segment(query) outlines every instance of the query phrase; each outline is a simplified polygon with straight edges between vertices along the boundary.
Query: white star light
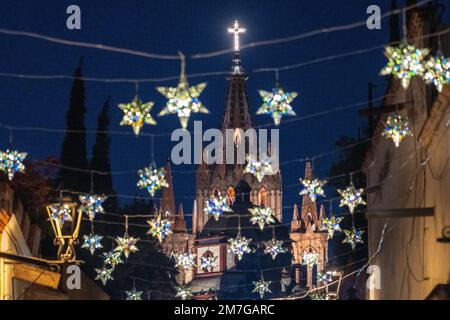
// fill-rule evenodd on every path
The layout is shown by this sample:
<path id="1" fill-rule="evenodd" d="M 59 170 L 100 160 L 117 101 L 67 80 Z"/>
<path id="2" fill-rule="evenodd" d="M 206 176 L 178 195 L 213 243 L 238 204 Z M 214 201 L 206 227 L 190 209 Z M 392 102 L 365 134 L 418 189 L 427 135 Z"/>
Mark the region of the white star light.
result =
<path id="1" fill-rule="evenodd" d="M 213 197 L 207 200 L 206 201 L 206 207 L 204 208 L 204 212 L 209 215 L 213 216 L 216 221 L 218 221 L 220 216 L 225 212 L 232 212 L 232 210 L 227 203 L 227 197 L 223 197 L 219 195 L 217 197 Z"/>
<path id="2" fill-rule="evenodd" d="M 53 204 L 50 206 L 51 214 L 51 219 L 55 220 L 56 221 L 61 225 L 62 225 L 66 222 L 68 222 L 72 221 L 72 207 L 68 204 L 63 203 L 61 204 Z"/>
<path id="3" fill-rule="evenodd" d="M 262 114 L 271 115 L 273 119 L 276 126 L 279 126 L 282 116 L 295 116 L 296 114 L 293 110 L 291 103 L 298 95 L 296 92 L 285 92 L 281 87 L 277 87 L 268 92 L 263 90 L 259 90 L 259 93 L 263 100 L 262 106 L 258 109 L 257 113 L 258 115 Z"/>
<path id="4" fill-rule="evenodd" d="M 250 253 L 251 251 L 249 245 L 252 240 L 253 239 L 248 239 L 239 235 L 235 238 L 232 238 L 227 241 L 231 244 L 230 245 L 229 252 L 237 256 L 238 260 L 240 261 L 245 253 Z"/>
<path id="5" fill-rule="evenodd" d="M 90 251 L 91 255 L 93 255 L 96 249 L 104 248 L 102 247 L 101 241 L 103 238 L 103 236 L 98 235 L 94 234 L 90 234 L 88 235 L 84 235 L 83 238 L 84 238 L 84 242 L 82 246 L 82 248 L 87 249 Z"/>
<path id="6" fill-rule="evenodd" d="M 6 173 L 10 182 L 13 178 L 16 172 L 24 172 L 25 168 L 23 162 L 27 155 L 27 153 L 23 152 L 19 152 L 15 150 L 11 150 L 7 149 L 6 151 L 0 151 L 0 170 Z"/>
<path id="7" fill-rule="evenodd" d="M 409 126 L 409 120 L 407 116 L 403 116 L 397 113 L 388 117 L 385 124 L 385 129 L 382 134 L 387 139 L 392 139 L 396 147 L 400 147 L 399 146 L 402 140 L 408 136 L 414 136 Z"/>
<path id="8" fill-rule="evenodd" d="M 139 240 L 139 238 L 134 238 L 127 235 L 122 236 L 124 237 L 116 237 L 115 241 L 116 241 L 117 245 L 114 250 L 117 252 L 122 252 L 126 258 L 128 258 L 130 254 L 139 251 L 138 246 L 137 248 L 136 244 Z"/>
<path id="9" fill-rule="evenodd" d="M 102 205 L 103 203 L 107 198 L 106 196 L 102 195 L 81 195 L 80 194 L 79 199 L 81 203 L 81 208 L 83 212 L 87 215 L 90 221 L 93 221 L 97 213 L 104 213 L 104 209 Z"/>
<path id="10" fill-rule="evenodd" d="M 348 243 L 351 247 L 354 251 L 358 243 L 364 244 L 363 243 L 365 242 L 362 240 L 362 236 L 364 232 L 363 230 L 357 230 L 354 228 L 351 230 L 344 230 L 345 238 L 342 242 L 343 243 Z"/>
<path id="11" fill-rule="evenodd" d="M 109 252 L 105 252 L 103 253 L 104 259 L 104 264 L 107 265 L 111 266 L 112 270 L 113 269 L 119 264 L 123 263 L 122 256 L 121 258 L 122 252 L 111 251 Z"/>
<path id="12" fill-rule="evenodd" d="M 358 205 L 364 205 L 366 204 L 362 197 L 362 195 L 364 191 L 362 188 L 356 189 L 352 181 L 349 186 L 344 190 L 342 190 L 338 189 L 338 193 L 341 195 L 340 206 L 341 207 L 346 206 L 348 207 L 351 214 L 353 214 L 355 209 Z"/>
<path id="13" fill-rule="evenodd" d="M 262 182 L 264 176 L 272 173 L 272 169 L 271 162 L 269 159 L 262 161 L 261 162 L 250 159 L 249 159 L 247 164 L 244 170 L 244 173 L 249 173 L 256 177 L 259 182 Z"/>
<path id="14" fill-rule="evenodd" d="M 207 271 L 207 272 L 211 272 L 213 269 L 218 267 L 217 261 L 218 257 L 210 256 L 202 256 L 200 260 L 200 268 Z"/>
<path id="15" fill-rule="evenodd" d="M 328 239 L 332 239 L 333 237 L 335 232 L 341 232 L 340 222 L 343 220 L 343 217 L 338 217 L 337 219 L 334 215 L 329 218 L 324 218 L 322 224 L 322 230 L 327 231 L 328 233 Z"/>
<path id="16" fill-rule="evenodd" d="M 429 49 L 419 49 L 407 44 L 403 43 L 396 47 L 387 46 L 385 51 L 385 55 L 388 59 L 388 63 L 386 67 L 381 70 L 381 75 L 392 75 L 401 80 L 402 86 L 407 89 L 413 76 L 423 76 L 425 71 L 424 61 L 429 53 Z"/>
<path id="17" fill-rule="evenodd" d="M 272 239 L 270 241 L 264 242 L 265 250 L 264 248 L 264 253 L 266 254 L 270 254 L 273 260 L 275 260 L 277 255 L 286 252 L 284 248 L 283 247 L 284 242 L 280 240 Z"/>
<path id="18" fill-rule="evenodd" d="M 310 199 L 314 202 L 315 202 L 318 196 L 322 196 L 323 197 L 325 196 L 324 191 L 322 187 L 326 184 L 326 180 L 312 179 L 300 179 L 300 182 L 303 184 L 304 188 L 300 193 L 300 195 L 308 195 Z"/>
<path id="19" fill-rule="evenodd" d="M 156 219 L 152 219 L 146 222 L 150 225 L 150 229 L 147 233 L 149 234 L 153 237 L 157 238 L 159 242 L 162 242 L 164 238 L 171 234 L 172 234 L 171 226 L 171 222 L 169 220 L 161 218 L 161 215 L 157 215 Z"/>
<path id="20" fill-rule="evenodd" d="M 137 186 L 142 189 L 146 189 L 153 198 L 155 192 L 163 187 L 168 187 L 168 183 L 165 179 L 165 172 L 164 168 L 155 168 L 152 164 L 150 166 L 138 171 L 139 178 Z"/>
<path id="21" fill-rule="evenodd" d="M 114 269 L 101 268 L 103 269 L 95 269 L 95 270 L 97 273 L 95 280 L 100 280 L 103 284 L 105 286 L 108 280 L 113 280 L 112 274 L 113 270 Z"/>
<path id="22" fill-rule="evenodd" d="M 153 107 L 154 103 L 150 101 L 146 103 L 142 103 L 139 97 L 136 95 L 132 102 L 125 104 L 119 104 L 118 106 L 124 113 L 122 121 L 120 123 L 121 126 L 126 125 L 130 125 L 132 128 L 135 135 L 138 136 L 141 129 L 145 123 L 152 125 L 156 125 L 156 122 L 153 118 L 150 113 Z"/>
<path id="23" fill-rule="evenodd" d="M 259 227 L 261 231 L 263 231 L 266 224 L 268 225 L 272 223 L 275 223 L 275 221 L 272 210 L 273 209 L 269 208 L 255 207 L 255 208 L 248 209 L 252 216 L 249 220 L 254 224 L 258 224 Z"/>
<path id="24" fill-rule="evenodd" d="M 253 284 L 255 287 L 252 292 L 257 292 L 262 300 L 265 294 L 266 293 L 270 293 L 272 292 L 269 287 L 271 283 L 271 281 L 265 281 L 262 279 L 258 281 L 253 281 Z"/>
<path id="25" fill-rule="evenodd" d="M 175 267 L 178 267 L 186 271 L 187 271 L 194 267 L 195 265 L 195 260 L 196 254 L 186 253 L 180 253 L 178 254 L 174 254 L 175 260 L 176 262 Z"/>
<path id="26" fill-rule="evenodd" d="M 126 300 L 133 300 L 137 301 L 138 300 L 142 300 L 142 296 L 141 298 L 143 292 L 141 291 L 137 291 L 137 290 L 133 288 L 131 291 L 125 291 L 126 295 Z"/>
<path id="27" fill-rule="evenodd" d="M 430 57 L 426 63 L 426 71 L 424 77 L 425 81 L 430 84 L 434 84 L 439 92 L 442 92 L 443 88 L 446 84 L 450 82 L 450 61 L 445 57 L 441 56 L 439 57 Z"/>
<path id="28" fill-rule="evenodd" d="M 312 268 L 315 264 L 316 266 L 318 262 L 318 257 L 319 257 L 318 253 L 310 251 L 306 251 L 303 253 L 302 260 L 302 265 L 304 265 Z"/>
<path id="29" fill-rule="evenodd" d="M 176 297 L 181 297 L 182 300 L 186 300 L 188 298 L 192 297 L 192 290 L 190 285 L 183 285 L 179 286 L 175 289 L 177 290 Z"/>

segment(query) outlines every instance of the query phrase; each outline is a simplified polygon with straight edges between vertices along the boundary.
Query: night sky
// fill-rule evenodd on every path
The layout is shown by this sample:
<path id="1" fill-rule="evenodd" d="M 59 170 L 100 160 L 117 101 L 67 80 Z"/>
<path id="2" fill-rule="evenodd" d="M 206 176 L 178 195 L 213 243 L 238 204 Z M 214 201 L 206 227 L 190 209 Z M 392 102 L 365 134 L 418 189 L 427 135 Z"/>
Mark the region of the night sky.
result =
<path id="1" fill-rule="evenodd" d="M 148 52 L 175 55 L 180 49 L 187 57 L 187 73 L 226 71 L 230 67 L 232 55 L 228 54 L 213 58 L 195 60 L 189 59 L 189 55 L 231 48 L 233 37 L 226 32 L 236 18 L 247 31 L 241 39 L 242 44 L 304 33 L 313 30 L 361 21 L 367 18 L 366 9 L 370 4 L 378 4 L 384 13 L 390 10 L 391 1 L 359 1 L 351 0 L 329 1 L 268 1 L 264 0 L 190 1 L 0 1 L 0 28 L 35 32 L 72 40 L 97 43 Z M 80 57 L 84 57 L 84 75 L 88 77 L 111 78 L 154 78 L 179 75 L 179 62 L 175 60 L 157 60 L 92 49 L 66 46 L 23 37 L 16 37 L 0 34 L 0 72 L 46 75 L 59 74 L 72 75 Z M 370 81 L 376 85 L 374 98 L 384 95 L 385 80 L 377 74 L 386 62 L 381 50 L 312 65 L 280 73 L 280 82 L 285 89 L 300 92 L 293 105 L 299 117 L 367 100 L 367 86 Z M 256 116 L 255 112 L 261 103 L 257 89 L 270 90 L 274 83 L 274 73 L 252 73 L 254 69 L 265 67 L 279 67 L 384 44 L 389 40 L 388 19 L 383 19 L 382 30 L 373 31 L 361 27 L 346 31 L 323 34 L 288 43 L 242 50 L 243 64 L 249 75 L 248 90 L 254 124 L 264 124 L 272 121 L 268 116 Z M 1 123 L 17 126 L 33 126 L 64 130 L 72 80 L 29 80 L 0 77 Z M 311 156 L 334 149 L 334 143 L 340 135 L 356 136 L 365 119 L 359 119 L 355 108 L 305 120 L 281 124 L 281 162 Z M 89 130 L 96 130 L 96 119 L 106 97 L 110 95 L 112 115 L 111 130 L 132 133 L 131 128 L 118 126 L 122 115 L 116 104 L 131 101 L 135 92 L 134 84 L 86 82 L 87 107 L 86 125 Z M 131 135 L 111 135 L 112 171 L 138 170 L 149 164 L 151 141 L 149 137 L 136 138 Z M 189 79 L 190 84 L 207 81 L 208 85 L 200 99 L 210 111 L 210 115 L 194 115 L 189 122 L 189 129 L 193 128 L 193 120 L 202 120 L 204 128 L 221 128 L 227 84 L 224 75 Z M 14 148 L 29 152 L 29 158 L 36 160 L 59 154 L 64 134 L 35 131 L 14 131 Z M 172 166 L 177 203 L 183 202 L 186 213 L 190 214 L 195 191 L 194 166 Z M 154 89 L 156 85 L 176 86 L 177 80 L 158 83 L 146 83 L 139 86 L 142 100 L 155 102 L 153 116 L 162 109 L 166 99 Z M 114 176 L 114 185 L 119 194 L 133 196 L 136 191 L 136 174 L 120 174 Z M 167 133 L 179 127 L 179 121 L 174 115 L 157 118 L 158 126 L 144 126 L 143 133 Z M 71 31 L 66 28 L 66 7 L 71 4 L 80 5 L 82 12 L 82 29 Z M 295 184 L 304 172 L 304 163 L 292 163 L 281 168 L 284 186 Z M 160 165 L 168 158 L 173 144 L 168 136 L 155 138 L 155 159 Z M 316 176 L 326 178 L 333 156 L 327 156 L 314 163 Z M 298 195 L 300 187 L 284 189 L 284 206 L 292 206 L 293 202 L 301 200 Z M 0 128 L 0 146 L 5 149 L 8 144 L 8 131 Z M 92 152 L 95 134 L 88 134 L 88 154 Z M 289 221 L 292 210 L 286 208 L 285 216 Z"/>

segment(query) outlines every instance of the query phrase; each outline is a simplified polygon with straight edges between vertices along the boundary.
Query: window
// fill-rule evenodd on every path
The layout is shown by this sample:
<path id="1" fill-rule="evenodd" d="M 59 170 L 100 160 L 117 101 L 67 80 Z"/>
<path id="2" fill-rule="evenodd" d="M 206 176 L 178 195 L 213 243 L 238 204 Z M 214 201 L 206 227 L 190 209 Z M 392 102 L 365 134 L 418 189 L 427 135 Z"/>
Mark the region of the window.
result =
<path id="1" fill-rule="evenodd" d="M 234 188 L 230 186 L 227 191 L 228 200 L 227 198 L 228 205 L 232 205 L 234 203 L 235 199 L 235 192 Z"/>
<path id="2" fill-rule="evenodd" d="M 258 205 L 263 207 L 267 207 L 268 205 L 267 192 L 265 188 L 263 187 L 259 190 L 258 195 Z"/>

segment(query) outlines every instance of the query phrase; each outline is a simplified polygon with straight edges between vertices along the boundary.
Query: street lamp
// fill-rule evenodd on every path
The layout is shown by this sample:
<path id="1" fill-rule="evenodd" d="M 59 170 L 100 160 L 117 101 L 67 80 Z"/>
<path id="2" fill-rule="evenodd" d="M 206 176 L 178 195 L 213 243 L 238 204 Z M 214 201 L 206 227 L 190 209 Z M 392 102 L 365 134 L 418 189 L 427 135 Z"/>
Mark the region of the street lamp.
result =
<path id="1" fill-rule="evenodd" d="M 59 203 L 50 204 L 46 208 L 55 236 L 54 244 L 58 247 L 57 255 L 59 260 L 58 263 L 73 262 L 77 262 L 76 258 L 76 254 L 74 246 L 78 241 L 78 237 L 82 215 L 82 210 L 78 208 L 76 203 L 72 202 L 70 198 L 61 198 Z"/>

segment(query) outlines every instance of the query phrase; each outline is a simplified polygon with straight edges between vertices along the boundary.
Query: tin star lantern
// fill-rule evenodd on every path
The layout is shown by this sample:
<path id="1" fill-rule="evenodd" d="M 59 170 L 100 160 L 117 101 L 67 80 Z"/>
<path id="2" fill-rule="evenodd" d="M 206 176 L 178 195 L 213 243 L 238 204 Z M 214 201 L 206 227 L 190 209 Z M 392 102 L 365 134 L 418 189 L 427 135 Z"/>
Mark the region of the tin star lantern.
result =
<path id="1" fill-rule="evenodd" d="M 103 203 L 107 198 L 106 196 L 102 195 L 97 195 L 91 194 L 93 195 L 81 195 L 80 194 L 79 199 L 81 203 L 81 209 L 88 217 L 91 222 L 93 221 L 97 213 L 104 213 Z"/>
<path id="2" fill-rule="evenodd" d="M 402 140 L 408 136 L 413 136 L 411 129 L 409 127 L 409 122 L 408 117 L 396 113 L 388 117 L 385 124 L 385 128 L 382 134 L 387 139 L 392 139 L 396 147 L 400 147 L 399 146 Z"/>
<path id="3" fill-rule="evenodd" d="M 177 87 L 156 87 L 157 91 L 164 95 L 168 100 L 165 107 L 157 116 L 163 116 L 169 114 L 176 114 L 179 118 L 182 128 L 186 129 L 191 113 L 209 113 L 208 109 L 205 108 L 198 98 L 207 85 L 206 83 L 201 83 L 193 86 L 189 86 L 185 72 L 185 57 L 180 53 L 181 65 L 181 71 L 179 83 Z"/>
<path id="4" fill-rule="evenodd" d="M 138 291 L 134 288 L 130 291 L 125 291 L 126 296 L 126 300 L 132 300 L 136 301 L 138 300 L 142 300 L 142 296 L 141 298 L 143 292 L 142 291 Z"/>
<path id="5" fill-rule="evenodd" d="M 258 224 L 259 229 L 262 231 L 264 230 L 264 226 L 273 223 L 275 223 L 275 219 L 271 208 L 256 207 L 248 210 L 251 214 L 253 216 L 249 219 L 252 223 L 253 224 Z"/>
<path id="6" fill-rule="evenodd" d="M 83 236 L 84 240 L 82 247 L 82 248 L 87 249 L 90 251 L 91 255 L 93 255 L 95 251 L 96 250 L 102 248 L 103 248 L 101 241 L 103 238 L 104 237 L 99 235 L 93 234 L 88 234 L 90 235 L 85 235 Z"/>
<path id="7" fill-rule="evenodd" d="M 324 192 L 323 187 L 326 183 L 326 181 L 325 180 L 313 179 L 300 179 L 300 182 L 303 184 L 304 188 L 300 193 L 300 195 L 308 195 L 311 200 L 311 201 L 315 202 L 317 198 L 317 197 L 321 196 L 323 197 L 325 196 Z"/>
<path id="8" fill-rule="evenodd" d="M 105 286 L 108 280 L 113 280 L 112 274 L 113 270 L 113 269 L 110 268 L 110 269 L 104 267 L 100 269 L 98 269 L 96 268 L 95 270 L 97 273 L 95 280 L 100 280 L 103 284 Z"/>
<path id="9" fill-rule="evenodd" d="M 322 230 L 323 230 L 328 232 L 328 239 L 332 239 L 334 237 L 334 233 L 337 232 L 342 232 L 340 225 L 340 223 L 343 219 L 343 217 L 337 217 L 337 218 L 333 215 L 328 218 L 324 218 L 322 224 Z"/>
<path id="10" fill-rule="evenodd" d="M 263 100 L 263 104 L 261 106 L 257 111 L 258 116 L 262 114 L 273 116 L 272 117 L 276 126 L 280 126 L 279 125 L 283 116 L 295 116 L 296 114 L 293 110 L 291 105 L 292 101 L 299 95 L 295 92 L 286 92 L 280 87 L 277 86 L 270 91 L 259 90 L 259 93 Z"/>
<path id="11" fill-rule="evenodd" d="M 283 247 L 284 242 L 280 240 L 272 239 L 264 243 L 265 249 L 264 248 L 264 253 L 266 254 L 270 254 L 273 260 L 275 260 L 278 254 L 281 254 L 286 252 L 284 248 Z"/>
<path id="12" fill-rule="evenodd" d="M 302 264 L 311 268 L 318 263 L 318 257 L 319 257 L 318 253 L 311 251 L 306 251 L 303 253 L 302 260 Z"/>
<path id="13" fill-rule="evenodd" d="M 217 261 L 218 257 L 210 256 L 202 256 L 200 260 L 200 268 L 207 271 L 207 272 L 211 272 L 213 269 L 218 267 Z"/>
<path id="14" fill-rule="evenodd" d="M 177 286 L 176 289 L 177 290 L 176 297 L 180 297 L 182 300 L 186 300 L 191 297 L 193 296 L 192 291 L 192 289 L 190 285 L 180 285 L 182 286 Z"/>
<path id="15" fill-rule="evenodd" d="M 139 180 L 138 181 L 137 186 L 142 189 L 146 189 L 153 198 L 155 192 L 163 187 L 168 187 L 168 183 L 165 179 L 165 168 L 155 168 L 152 164 L 150 166 L 138 171 Z"/>
<path id="16" fill-rule="evenodd" d="M 157 215 L 157 217 L 146 222 L 150 225 L 150 229 L 147 233 L 151 235 L 153 237 L 157 238 L 159 242 L 162 242 L 164 238 L 171 234 L 172 234 L 171 226 L 171 222 L 169 220 L 163 219 L 162 220 L 161 215 Z"/>
<path id="17" fill-rule="evenodd" d="M 267 293 L 271 293 L 270 287 L 271 281 L 265 281 L 262 279 L 258 281 L 253 281 L 253 284 L 255 287 L 252 292 L 257 292 L 259 295 L 261 299 L 263 299 L 266 292 Z"/>
<path id="18" fill-rule="evenodd" d="M 271 162 L 270 160 L 257 161 L 252 159 L 248 159 L 248 162 L 244 170 L 244 173 L 249 173 L 256 177 L 259 182 L 262 182 L 264 176 L 272 173 L 272 169 Z"/>
<path id="19" fill-rule="evenodd" d="M 218 221 L 220 216 L 225 212 L 232 212 L 232 210 L 227 203 L 227 197 L 223 197 L 219 195 L 216 197 L 212 197 L 206 201 L 206 207 L 204 208 L 204 212 L 208 215 L 209 215 L 213 216 L 216 221 Z"/>
<path id="20" fill-rule="evenodd" d="M 109 252 L 104 252 L 103 254 L 104 260 L 104 264 L 107 265 L 111 266 L 112 270 L 113 269 L 119 264 L 123 263 L 122 256 L 121 258 L 122 253 L 121 252 L 111 251 Z"/>
<path id="21" fill-rule="evenodd" d="M 232 238 L 227 241 L 231 244 L 230 245 L 229 252 L 237 256 L 238 260 L 240 261 L 245 253 L 250 253 L 251 251 L 249 244 L 251 243 L 252 239 L 247 239 L 246 237 L 242 237 L 239 233 L 236 238 Z"/>
<path id="22" fill-rule="evenodd" d="M 387 66 L 382 69 L 380 75 L 392 75 L 401 80 L 402 88 L 408 89 L 411 79 L 415 76 L 423 76 L 425 71 L 425 65 L 424 61 L 429 53 L 429 49 L 419 49 L 405 43 L 401 43 L 398 47 L 387 46 L 385 50 L 385 55 L 388 60 Z"/>
<path id="23" fill-rule="evenodd" d="M 10 182 L 13 178 L 16 172 L 24 172 L 25 168 L 23 161 L 27 157 L 27 153 L 23 152 L 19 152 L 15 150 L 11 150 L 7 149 L 6 151 L 0 151 L 0 170 L 6 173 Z"/>
<path id="24" fill-rule="evenodd" d="M 196 254 L 192 254 L 187 252 L 185 253 L 173 254 L 175 258 L 175 267 L 177 267 L 186 271 L 190 270 L 191 269 L 195 266 L 195 260 Z"/>
<path id="25" fill-rule="evenodd" d="M 138 136 L 140 131 L 144 124 L 156 125 L 156 122 L 153 118 L 150 113 L 153 107 L 154 103 L 150 101 L 144 104 L 137 95 L 136 95 L 132 102 L 124 104 L 119 104 L 118 106 L 124 113 L 122 121 L 120 122 L 120 126 L 127 125 L 131 126 L 135 135 Z"/>
<path id="26" fill-rule="evenodd" d="M 338 189 L 338 193 L 340 194 L 341 198 L 339 207 L 347 206 L 348 207 L 351 214 L 353 214 L 355 209 L 358 205 L 365 205 L 366 203 L 362 197 L 362 195 L 364 191 L 362 188 L 356 189 L 353 183 L 352 181 L 349 186 L 344 190 L 342 190 Z"/>
<path id="27" fill-rule="evenodd" d="M 350 230 L 344 230 L 345 237 L 342 243 L 346 243 L 350 245 L 353 251 L 354 249 L 355 251 L 356 246 L 358 243 L 362 244 L 365 242 L 362 240 L 362 236 L 364 232 L 363 230 L 357 230 L 354 228 Z"/>
<path id="28" fill-rule="evenodd" d="M 425 81 L 429 84 L 433 84 L 439 92 L 442 92 L 443 88 L 446 84 L 450 82 L 450 62 L 446 57 L 442 56 L 436 57 L 431 57 L 427 60 L 426 65 L 426 70 L 424 76 Z"/>
<path id="29" fill-rule="evenodd" d="M 116 237 L 115 241 L 117 245 L 116 246 L 114 250 L 114 251 L 123 253 L 126 259 L 127 257 L 127 260 L 130 254 L 130 253 L 134 253 L 140 250 L 137 248 L 136 244 L 139 240 L 139 238 L 135 238 L 131 237 L 127 234 L 126 234 L 122 237 Z"/>

